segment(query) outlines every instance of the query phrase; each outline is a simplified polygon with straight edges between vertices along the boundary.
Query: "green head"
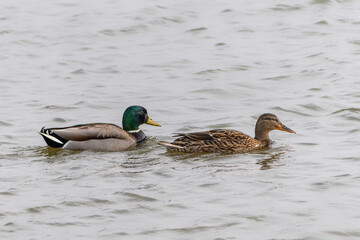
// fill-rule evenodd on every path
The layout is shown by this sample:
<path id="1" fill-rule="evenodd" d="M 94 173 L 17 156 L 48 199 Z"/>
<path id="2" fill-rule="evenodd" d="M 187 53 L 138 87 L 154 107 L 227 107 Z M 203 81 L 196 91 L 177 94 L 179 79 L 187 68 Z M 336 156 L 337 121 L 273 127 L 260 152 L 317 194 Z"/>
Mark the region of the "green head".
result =
<path id="1" fill-rule="evenodd" d="M 148 116 L 147 111 L 144 107 L 140 106 L 129 106 L 125 111 L 123 115 L 122 126 L 123 124 L 123 129 L 127 131 L 134 131 L 139 130 L 139 126 L 145 123 L 148 124 L 156 126 L 161 126 L 160 124 L 154 121 Z"/>

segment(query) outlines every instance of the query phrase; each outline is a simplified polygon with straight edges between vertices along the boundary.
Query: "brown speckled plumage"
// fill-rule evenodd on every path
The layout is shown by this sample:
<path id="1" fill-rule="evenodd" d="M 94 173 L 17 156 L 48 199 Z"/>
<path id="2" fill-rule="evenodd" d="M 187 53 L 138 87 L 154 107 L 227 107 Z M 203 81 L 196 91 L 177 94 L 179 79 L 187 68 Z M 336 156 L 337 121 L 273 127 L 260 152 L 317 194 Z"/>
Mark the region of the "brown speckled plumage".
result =
<path id="1" fill-rule="evenodd" d="M 282 124 L 274 114 L 267 113 L 260 116 L 256 124 L 255 131 L 255 137 L 253 138 L 239 131 L 228 129 L 219 129 L 201 132 L 187 133 L 180 133 L 175 135 L 175 137 L 179 137 L 171 143 L 161 141 L 159 144 L 165 146 L 170 151 L 175 151 L 191 153 L 213 152 L 230 153 L 243 153 L 263 148 L 270 144 L 269 132 L 276 129 L 293 133 L 296 133 Z"/>

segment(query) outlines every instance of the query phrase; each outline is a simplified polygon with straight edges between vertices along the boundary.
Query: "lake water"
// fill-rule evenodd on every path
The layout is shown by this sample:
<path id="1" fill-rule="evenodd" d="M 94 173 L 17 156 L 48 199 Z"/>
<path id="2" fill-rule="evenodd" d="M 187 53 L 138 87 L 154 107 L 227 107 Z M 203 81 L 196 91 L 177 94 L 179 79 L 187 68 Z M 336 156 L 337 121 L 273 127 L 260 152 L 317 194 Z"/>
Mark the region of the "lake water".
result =
<path id="1" fill-rule="evenodd" d="M 248 0 L 208 1 L 115 1 L 72 1 L 68 0 L 32 1 L 1 1 L 0 32 L 0 60 L 2 68 L 0 78 L 0 239 L 211 239 L 215 240 L 242 239 L 285 239 L 289 240 L 360 239 L 360 151 L 358 147 L 360 136 L 360 34 L 360 1 L 351 0 L 259 1 Z M 83 123 L 106 122 L 120 124 L 124 108 L 136 104 L 146 107 L 151 117 L 164 127 L 142 126 L 143 131 L 150 137 L 147 143 L 132 151 L 109 153 L 49 149 L 37 131 L 42 127 L 60 127 Z M 275 131 L 270 134 L 275 143 L 269 148 L 252 153 L 236 155 L 206 154 L 174 154 L 157 145 L 158 140 L 171 141 L 172 133 L 224 128 L 236 129 L 253 136 L 256 118 L 264 112 L 274 113 L 297 134 Z"/>

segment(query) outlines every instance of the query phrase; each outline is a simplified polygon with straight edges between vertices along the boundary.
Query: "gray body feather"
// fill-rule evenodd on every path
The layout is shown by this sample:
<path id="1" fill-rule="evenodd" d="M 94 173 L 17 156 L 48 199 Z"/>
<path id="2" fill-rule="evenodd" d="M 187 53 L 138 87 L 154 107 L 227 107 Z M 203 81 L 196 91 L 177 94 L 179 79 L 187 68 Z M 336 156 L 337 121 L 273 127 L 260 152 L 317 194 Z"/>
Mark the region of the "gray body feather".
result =
<path id="1" fill-rule="evenodd" d="M 123 151 L 136 146 L 136 142 L 135 139 L 120 139 L 110 138 L 108 139 L 95 139 L 83 141 L 69 141 L 65 144 L 63 148 L 65 149 L 76 150 L 83 150 L 104 151 Z"/>
<path id="2" fill-rule="evenodd" d="M 93 124 L 85 124 L 62 128 L 50 128 L 46 129 L 44 128 L 39 132 L 47 142 L 49 146 L 58 147 L 62 147 L 66 149 L 79 150 L 109 151 L 119 151 L 126 150 L 134 146 L 139 142 L 143 141 L 146 137 L 141 130 L 133 134 L 129 133 L 118 126 L 113 124 L 99 123 L 95 123 Z"/>

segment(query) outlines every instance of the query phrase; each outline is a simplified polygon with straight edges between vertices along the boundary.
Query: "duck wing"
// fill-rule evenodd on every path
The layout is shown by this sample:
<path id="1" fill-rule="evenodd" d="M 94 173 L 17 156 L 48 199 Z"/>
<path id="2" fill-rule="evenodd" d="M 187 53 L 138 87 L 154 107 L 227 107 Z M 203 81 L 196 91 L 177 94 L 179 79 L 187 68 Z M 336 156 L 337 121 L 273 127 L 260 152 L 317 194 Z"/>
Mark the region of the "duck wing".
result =
<path id="1" fill-rule="evenodd" d="M 124 130 L 118 126 L 113 124 L 99 123 L 95 123 L 91 124 L 84 124 L 61 128 L 42 128 L 39 132 L 49 146 L 57 148 L 62 147 L 67 143 L 90 141 L 109 139 L 115 139 L 124 142 L 128 142 L 130 146 L 134 141 L 136 144 L 136 139 Z"/>
<path id="2" fill-rule="evenodd" d="M 57 135 L 67 140 L 78 141 L 84 141 L 94 139 L 105 139 L 109 138 L 124 139 L 131 137 L 127 132 L 118 126 L 113 124 L 97 123 L 92 124 L 86 124 L 78 125 L 62 128 L 53 128 L 43 129 L 47 132 L 55 133 Z"/>
<path id="3" fill-rule="evenodd" d="M 177 133 L 173 136 L 176 137 L 181 137 L 194 141 L 219 140 L 225 141 L 228 140 L 235 140 L 240 141 L 249 139 L 253 139 L 252 137 L 239 131 L 228 129 L 216 129 L 214 130 L 200 132 L 186 133 Z"/>
<path id="4" fill-rule="evenodd" d="M 229 129 L 215 129 L 217 130 L 203 131 L 205 132 L 183 133 L 179 133 L 174 136 L 178 138 L 171 143 L 162 142 L 158 143 L 165 146 L 170 150 L 174 151 L 191 152 L 212 152 L 235 153 L 241 153 L 249 151 L 259 147 L 259 141 L 253 138 L 248 135 L 238 131 Z"/>
<path id="5" fill-rule="evenodd" d="M 214 140 L 214 138 L 210 132 L 211 131 L 205 131 L 207 132 L 203 132 L 185 133 L 176 133 L 172 136 L 177 137 L 182 137 L 186 138 L 190 140 L 196 141 L 207 140 Z"/>

